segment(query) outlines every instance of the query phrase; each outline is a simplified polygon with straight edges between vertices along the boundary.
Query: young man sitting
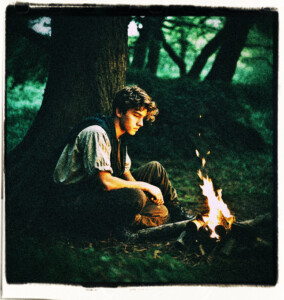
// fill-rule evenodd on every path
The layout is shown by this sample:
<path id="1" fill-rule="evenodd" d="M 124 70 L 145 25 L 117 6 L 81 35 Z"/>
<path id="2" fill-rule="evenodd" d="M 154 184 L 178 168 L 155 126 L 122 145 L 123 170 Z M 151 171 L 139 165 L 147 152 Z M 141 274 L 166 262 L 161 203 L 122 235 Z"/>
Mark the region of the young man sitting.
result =
<path id="1" fill-rule="evenodd" d="M 78 226 L 88 226 L 94 230 L 103 228 L 114 231 L 119 238 L 126 239 L 130 235 L 129 228 L 138 228 L 158 226 L 169 221 L 179 221 L 187 219 L 193 219 L 193 217 L 186 214 L 179 204 L 176 191 L 170 183 L 167 173 L 161 164 L 157 162 L 151 162 L 132 172 L 130 171 L 131 163 L 127 150 L 125 135 L 135 135 L 145 122 L 154 122 L 158 111 L 155 103 L 145 91 L 136 86 L 125 87 L 116 94 L 113 105 L 113 117 L 98 115 L 86 119 L 70 132 L 65 146 L 55 168 L 53 178 L 55 183 L 61 187 L 62 194 L 69 199 L 69 206 L 74 208 L 69 213 L 71 224 L 71 217 L 77 214 Z"/>

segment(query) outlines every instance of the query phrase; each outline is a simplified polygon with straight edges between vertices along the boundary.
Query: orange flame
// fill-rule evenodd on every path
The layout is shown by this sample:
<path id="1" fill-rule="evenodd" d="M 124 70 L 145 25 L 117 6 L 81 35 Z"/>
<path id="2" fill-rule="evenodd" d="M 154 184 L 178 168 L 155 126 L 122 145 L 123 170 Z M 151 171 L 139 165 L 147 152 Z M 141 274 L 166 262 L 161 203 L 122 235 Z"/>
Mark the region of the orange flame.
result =
<path id="1" fill-rule="evenodd" d="M 208 226 L 212 231 L 211 238 L 215 238 L 219 239 L 219 235 L 215 231 L 215 227 L 218 225 L 224 225 L 224 221 L 226 224 L 226 228 L 230 228 L 232 223 L 234 222 L 235 218 L 231 213 L 227 205 L 223 202 L 222 195 L 222 189 L 217 190 L 217 195 L 216 195 L 213 184 L 212 180 L 208 176 L 204 177 L 199 169 L 197 174 L 202 181 L 203 179 L 203 185 L 200 185 L 204 196 L 207 198 L 207 202 L 209 209 L 208 215 L 202 217 L 205 223 L 204 226 Z"/>

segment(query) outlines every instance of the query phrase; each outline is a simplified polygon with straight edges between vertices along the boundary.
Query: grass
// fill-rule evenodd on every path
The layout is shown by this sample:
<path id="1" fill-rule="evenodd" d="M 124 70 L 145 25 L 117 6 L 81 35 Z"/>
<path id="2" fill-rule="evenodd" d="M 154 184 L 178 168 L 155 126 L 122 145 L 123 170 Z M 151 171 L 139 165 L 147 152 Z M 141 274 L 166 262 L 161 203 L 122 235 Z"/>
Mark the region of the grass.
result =
<path id="1" fill-rule="evenodd" d="M 243 258 L 233 256 L 229 259 L 225 257 L 201 258 L 176 249 L 170 242 L 164 242 L 147 244 L 143 243 L 130 244 L 116 243 L 112 241 L 100 241 L 92 240 L 76 242 L 65 239 L 60 240 L 52 238 L 17 237 L 9 236 L 7 252 L 7 260 L 8 268 L 7 277 L 9 283 L 23 283 L 30 282 L 43 283 L 82 284 L 90 286 L 96 286 L 118 284 L 129 285 L 149 284 L 153 285 L 162 283 L 167 284 L 225 283 L 238 284 L 272 284 L 274 276 L 273 263 L 273 258 L 270 252 L 263 253 L 253 252 L 245 253 Z"/>
<path id="2" fill-rule="evenodd" d="M 36 82 L 28 81 L 24 84 L 17 85 L 16 87 L 12 88 L 13 82 L 13 78 L 9 77 L 7 80 L 6 105 L 6 151 L 9 152 L 21 141 L 30 127 L 41 105 L 44 91 L 46 85 Z"/>
<path id="3" fill-rule="evenodd" d="M 44 283 L 66 283 L 90 285 L 95 286 L 117 284 L 149 284 L 153 285 L 161 283 L 182 284 L 196 283 L 273 284 L 273 258 L 270 252 L 264 253 L 265 259 L 257 252 L 245 253 L 242 259 L 234 256 L 229 260 L 224 257 L 199 258 L 176 249 L 170 242 L 164 242 L 147 244 L 143 243 L 130 244 L 116 243 L 109 241 L 98 241 L 90 239 L 86 241 L 75 242 L 71 240 L 50 238 L 18 237 L 9 236 L 7 254 L 8 270 L 7 274 L 8 282 L 17 283 L 33 282 Z"/>
<path id="4" fill-rule="evenodd" d="M 240 85 L 230 86 L 203 84 L 178 80 L 163 80 L 149 77 L 130 71 L 129 82 L 138 84 L 147 90 L 158 103 L 160 108 L 160 115 L 154 126 L 145 128 L 129 145 L 133 168 L 149 160 L 158 160 L 165 166 L 183 204 L 195 214 L 204 209 L 205 201 L 199 186 L 201 183 L 196 173 L 201 166 L 201 160 L 195 156 L 195 149 L 199 150 L 201 156 L 206 158 L 206 164 L 202 171 L 212 178 L 215 188 L 222 188 L 224 199 L 238 220 L 247 219 L 274 210 L 273 186 L 275 179 L 273 171 L 273 144 L 272 99 L 268 88 L 260 93 L 256 86 L 249 87 Z M 243 253 L 243 257 L 233 256 L 229 259 L 222 257 L 209 258 L 195 257 L 190 254 L 175 248 L 172 241 L 152 243 L 122 244 L 108 239 L 101 241 L 91 238 L 72 238 L 64 236 L 35 236 L 24 230 L 13 232 L 7 237 L 7 277 L 9 282 L 69 283 L 98 285 L 110 284 L 209 283 L 273 284 L 275 280 L 275 258 L 270 251 Z M 21 141 L 30 126 L 41 103 L 44 85 L 32 82 L 27 82 L 12 89 L 12 79 L 9 78 L 7 90 L 6 139 L 7 153 Z"/>

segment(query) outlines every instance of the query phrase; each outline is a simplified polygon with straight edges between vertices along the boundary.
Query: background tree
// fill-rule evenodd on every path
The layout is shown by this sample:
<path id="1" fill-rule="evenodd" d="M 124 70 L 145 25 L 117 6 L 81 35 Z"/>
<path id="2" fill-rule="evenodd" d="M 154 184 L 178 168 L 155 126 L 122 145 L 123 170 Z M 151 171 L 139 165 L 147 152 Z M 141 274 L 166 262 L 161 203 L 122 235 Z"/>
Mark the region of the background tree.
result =
<path id="1" fill-rule="evenodd" d="M 205 17 L 196 17 L 184 16 L 182 17 L 167 17 L 164 22 L 162 27 L 163 31 L 163 35 L 161 36 L 163 43 L 164 50 L 166 51 L 174 63 L 176 63 L 179 69 L 179 73 L 181 77 L 186 76 L 187 66 L 188 64 L 195 59 L 196 53 L 197 51 L 194 42 L 204 35 L 204 28 L 206 28 L 206 33 L 210 32 L 210 28 L 207 28 L 205 21 L 209 18 Z"/>
<path id="2" fill-rule="evenodd" d="M 205 46 L 202 50 L 202 52 L 198 55 L 193 64 L 190 70 L 187 75 L 190 79 L 199 79 L 200 74 L 210 56 L 217 50 L 221 43 L 224 38 L 224 30 L 226 29 L 222 28 L 219 32 L 218 31 L 214 38 L 211 39 Z"/>
<path id="3" fill-rule="evenodd" d="M 139 30 L 139 37 L 136 42 L 134 48 L 134 52 L 133 56 L 132 67 L 140 70 L 144 68 L 144 67 L 154 74 L 156 74 L 159 62 L 159 54 L 161 46 L 161 37 L 160 39 L 161 32 L 161 28 L 164 17 L 160 16 L 155 17 L 151 17 L 147 16 L 148 17 L 138 18 L 134 19 L 142 26 Z"/>
<path id="4" fill-rule="evenodd" d="M 164 18 L 159 16 L 158 17 L 152 18 L 151 19 L 152 22 L 150 40 L 149 38 L 148 53 L 148 60 L 147 62 L 146 69 L 150 70 L 151 73 L 156 74 L 159 62 L 159 57 L 161 46 L 161 41 L 162 29 L 161 29 Z"/>
<path id="5" fill-rule="evenodd" d="M 240 16 L 228 16 L 226 22 L 224 29 L 222 32 L 222 36 L 221 47 L 214 62 L 213 66 L 209 74 L 207 75 L 206 80 L 220 80 L 226 82 L 231 82 L 235 72 L 237 63 L 239 59 L 246 42 L 249 30 L 253 22 L 252 16 L 242 16 L 240 21 Z"/>
<path id="6" fill-rule="evenodd" d="M 161 37 L 164 49 L 166 50 L 172 60 L 178 65 L 180 74 L 181 77 L 185 75 L 186 73 L 186 65 L 183 58 L 179 56 L 166 40 L 164 36 L 162 34 Z"/>
<path id="7" fill-rule="evenodd" d="M 157 20 L 158 18 L 148 17 L 141 19 L 137 17 L 136 21 L 141 28 L 142 33 L 135 43 L 135 48 L 139 49 L 142 44 L 145 48 L 144 55 L 140 55 L 139 58 L 145 62 L 141 65 L 135 64 L 135 51 L 134 55 L 132 67 L 137 68 L 142 68 L 147 60 L 147 45 L 159 45 L 156 52 L 160 54 L 160 50 L 165 50 L 173 62 L 178 66 L 180 75 L 182 77 L 186 75 L 187 66 L 190 62 L 195 60 L 199 46 L 194 44 L 200 44 L 200 39 L 203 39 L 203 43 L 208 39 L 212 38 L 220 28 L 216 29 L 216 25 L 212 25 L 212 21 L 221 21 L 225 18 L 219 17 L 195 17 L 184 16 L 180 17 L 166 17 L 155 23 L 156 25 L 151 28 L 142 24 L 147 18 L 150 20 Z M 198 68 L 202 67 L 200 73 L 208 58 L 208 56 L 212 51 L 216 51 L 217 47 L 213 48 L 213 50 L 207 51 L 207 54 L 204 58 L 205 51 L 203 55 L 202 65 L 198 64 Z M 157 60 L 155 64 L 150 60 L 151 56 L 149 51 L 147 67 L 152 65 L 157 65 Z M 143 43 L 145 40 L 144 33 L 148 30 L 147 43 Z M 155 28 L 159 35 L 153 35 L 152 32 L 155 32 Z"/>
<path id="8" fill-rule="evenodd" d="M 52 19 L 51 64 L 48 79 L 41 107 L 31 127 L 23 140 L 8 156 L 6 165 L 7 173 L 7 212 L 27 218 L 32 206 L 35 213 L 42 204 L 36 196 L 48 191 L 51 173 L 55 162 L 51 160 L 53 153 L 69 130 L 80 120 L 97 112 L 110 113 L 112 100 L 115 93 L 124 86 L 127 60 L 127 31 L 128 17 L 104 17 L 100 16 L 90 17 L 75 16 L 71 18 L 67 16 L 56 16 Z M 14 13 L 13 8 L 9 8 L 8 19 Z"/>
<path id="9" fill-rule="evenodd" d="M 133 68 L 141 69 L 144 67 L 145 63 L 148 45 L 150 39 L 151 31 L 151 24 L 152 26 L 151 18 L 143 17 L 136 18 L 136 22 L 137 21 L 142 25 L 138 27 L 139 35 L 134 47 L 134 51 L 132 65 Z"/>
<path id="10" fill-rule="evenodd" d="M 11 76 L 13 79 L 13 87 L 23 83 L 27 80 L 33 80 L 42 82 L 46 81 L 50 58 L 50 18 L 47 17 L 33 18 L 24 14 L 14 14 L 9 16 L 6 20 L 6 26 L 7 30 L 6 34 L 7 38 L 6 43 L 6 72 L 7 76 Z M 41 23 L 45 29 L 45 33 L 39 34 L 33 29 L 33 25 Z"/>
<path id="11" fill-rule="evenodd" d="M 270 15 L 262 16 L 262 20 L 265 25 L 261 25 L 257 14 L 250 12 L 224 16 L 182 16 L 178 17 L 166 16 L 157 28 L 161 28 L 159 36 L 161 41 L 159 53 L 160 61 L 157 72 L 158 76 L 179 77 L 187 76 L 191 79 L 198 80 L 203 80 L 207 75 L 209 80 L 224 80 L 229 83 L 235 78 L 246 81 L 245 76 L 248 69 L 245 65 L 250 64 L 259 69 L 263 76 L 272 72 L 271 39 L 271 31 L 272 23 Z M 132 67 L 140 69 L 146 66 L 157 65 L 157 59 L 155 63 L 149 63 L 150 56 L 149 45 L 156 45 L 158 50 L 157 36 L 153 39 L 151 32 L 153 31 L 147 23 L 152 19 L 157 19 L 157 17 L 145 17 L 143 18 L 136 18 L 136 22 L 141 28 L 141 33 L 133 47 L 137 49 L 141 46 L 144 50 L 143 55 L 136 55 L 134 50 Z M 225 59 L 228 67 L 224 73 L 222 70 Z M 262 40 L 262 45 L 256 45 L 253 40 Z M 141 60 L 140 66 L 135 63 L 135 57 Z M 262 78 L 251 77 L 255 82 Z M 263 69 L 261 61 L 268 65 Z M 153 67 L 153 71 L 157 68 Z M 261 71 L 265 69 L 265 73 Z"/>

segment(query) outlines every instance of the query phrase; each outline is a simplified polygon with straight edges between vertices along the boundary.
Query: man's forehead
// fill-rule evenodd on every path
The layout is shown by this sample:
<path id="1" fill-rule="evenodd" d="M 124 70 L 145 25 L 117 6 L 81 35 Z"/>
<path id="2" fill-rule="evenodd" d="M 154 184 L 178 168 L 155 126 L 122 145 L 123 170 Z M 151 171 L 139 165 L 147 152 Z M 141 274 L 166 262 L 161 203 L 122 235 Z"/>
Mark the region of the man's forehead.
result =
<path id="1" fill-rule="evenodd" d="M 147 110 L 144 106 L 140 108 L 134 108 L 133 110 L 137 113 L 142 115 L 145 116 L 147 115 Z"/>

